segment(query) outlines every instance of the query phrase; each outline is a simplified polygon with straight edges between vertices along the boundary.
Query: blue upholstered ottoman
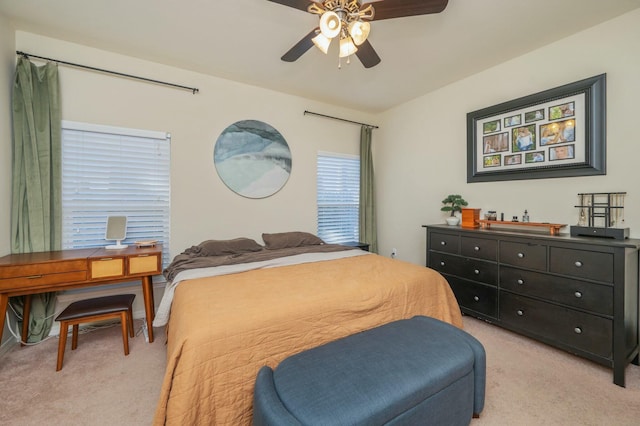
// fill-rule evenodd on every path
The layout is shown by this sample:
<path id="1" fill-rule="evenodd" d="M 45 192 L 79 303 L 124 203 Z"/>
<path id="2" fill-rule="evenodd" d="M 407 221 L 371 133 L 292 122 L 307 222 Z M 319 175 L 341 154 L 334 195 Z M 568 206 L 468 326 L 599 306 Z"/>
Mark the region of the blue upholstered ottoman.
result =
<path id="1" fill-rule="evenodd" d="M 454 326 L 432 318 L 418 316 L 410 319 L 397 321 L 343 338 L 292 356 L 282 361 L 274 371 L 266 366 L 259 371 L 255 386 L 253 424 L 259 426 L 318 425 L 469 425 L 472 416 L 478 416 L 484 405 L 486 364 L 484 348 L 475 338 Z"/>

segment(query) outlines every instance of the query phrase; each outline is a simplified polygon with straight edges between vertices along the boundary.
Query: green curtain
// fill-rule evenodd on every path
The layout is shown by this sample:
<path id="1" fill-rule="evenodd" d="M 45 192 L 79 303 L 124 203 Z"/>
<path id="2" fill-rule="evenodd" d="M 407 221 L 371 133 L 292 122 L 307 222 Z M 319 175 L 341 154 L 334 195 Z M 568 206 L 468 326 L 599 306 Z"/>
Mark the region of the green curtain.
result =
<path id="1" fill-rule="evenodd" d="M 359 217 L 359 235 L 361 241 L 369 244 L 369 250 L 374 253 L 378 253 L 377 240 L 377 233 L 375 207 L 374 186 L 374 172 L 372 155 L 371 151 L 372 139 L 372 128 L 369 126 L 361 126 L 360 149 L 360 194 Z"/>
<path id="2" fill-rule="evenodd" d="M 61 245 L 61 114 L 57 64 L 50 63 L 39 67 L 32 63 L 26 57 L 20 57 L 17 62 L 13 94 L 13 132 L 11 238 L 11 253 L 20 253 L 59 250 Z M 29 320 L 30 330 L 28 342 L 37 342 L 48 335 L 53 321 L 52 317 L 55 304 L 55 295 L 50 293 L 32 296 L 31 313 Z M 23 304 L 23 298 L 12 298 L 11 304 L 21 316 Z"/>

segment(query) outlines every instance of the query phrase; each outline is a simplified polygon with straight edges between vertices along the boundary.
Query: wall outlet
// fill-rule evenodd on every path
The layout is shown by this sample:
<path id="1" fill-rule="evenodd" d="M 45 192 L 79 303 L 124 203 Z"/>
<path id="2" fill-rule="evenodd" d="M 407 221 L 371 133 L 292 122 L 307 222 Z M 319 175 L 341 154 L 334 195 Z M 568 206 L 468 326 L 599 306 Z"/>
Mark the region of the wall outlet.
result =
<path id="1" fill-rule="evenodd" d="M 391 254 L 391 258 L 395 258 L 397 255 L 397 250 L 396 248 L 392 248 Z"/>

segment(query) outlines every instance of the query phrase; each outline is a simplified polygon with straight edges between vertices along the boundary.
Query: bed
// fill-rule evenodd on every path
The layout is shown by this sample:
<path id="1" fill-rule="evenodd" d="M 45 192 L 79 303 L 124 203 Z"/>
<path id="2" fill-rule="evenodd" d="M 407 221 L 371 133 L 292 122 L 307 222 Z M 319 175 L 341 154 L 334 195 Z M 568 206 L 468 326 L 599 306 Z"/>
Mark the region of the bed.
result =
<path id="1" fill-rule="evenodd" d="M 287 356 L 330 341 L 395 320 L 420 315 L 431 316 L 461 327 L 462 323 L 459 306 L 447 282 L 439 273 L 424 267 L 351 248 L 324 243 L 311 234 L 299 233 L 263 234 L 265 246 L 240 238 L 250 251 L 238 253 L 238 249 L 214 250 L 204 242 L 179 255 L 165 272 L 169 283 L 153 325 L 167 324 L 167 366 L 153 425 L 248 425 L 252 418 L 252 394 L 256 374 L 263 365 L 274 367 Z"/>

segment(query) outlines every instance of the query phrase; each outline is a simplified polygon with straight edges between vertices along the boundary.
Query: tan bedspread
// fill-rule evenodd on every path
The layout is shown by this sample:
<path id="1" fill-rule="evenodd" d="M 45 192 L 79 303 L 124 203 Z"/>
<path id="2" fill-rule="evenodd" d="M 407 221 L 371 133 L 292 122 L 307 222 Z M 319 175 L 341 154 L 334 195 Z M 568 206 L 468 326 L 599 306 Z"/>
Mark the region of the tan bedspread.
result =
<path id="1" fill-rule="evenodd" d="M 167 368 L 154 421 L 154 425 L 246 425 L 251 423 L 254 380 L 260 367 L 266 365 L 273 367 L 289 355 L 394 320 L 420 315 L 431 316 L 462 327 L 460 309 L 446 280 L 438 273 L 428 268 L 376 255 L 365 255 L 342 259 L 250 271 L 231 275 L 187 280 L 176 289 L 168 329 Z"/>

